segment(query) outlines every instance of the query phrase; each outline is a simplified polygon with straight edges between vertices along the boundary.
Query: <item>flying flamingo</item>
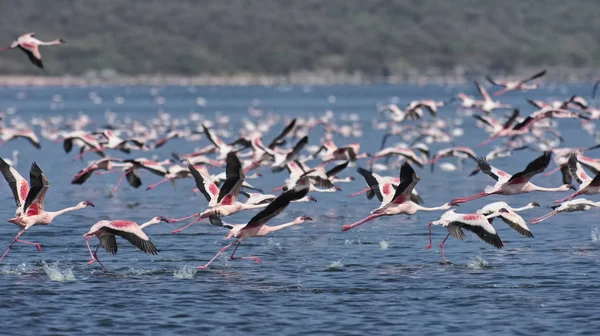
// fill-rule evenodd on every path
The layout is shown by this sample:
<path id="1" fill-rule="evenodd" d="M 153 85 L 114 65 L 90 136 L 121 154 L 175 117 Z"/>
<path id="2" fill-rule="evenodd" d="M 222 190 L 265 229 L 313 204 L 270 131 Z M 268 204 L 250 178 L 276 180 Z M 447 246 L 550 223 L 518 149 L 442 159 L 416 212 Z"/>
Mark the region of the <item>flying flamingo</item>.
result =
<path id="1" fill-rule="evenodd" d="M 419 179 L 409 163 L 405 162 L 402 166 L 400 172 L 400 183 L 396 189 L 394 194 L 388 193 L 384 193 L 382 202 L 380 207 L 372 211 L 370 215 L 363 219 L 352 224 L 343 226 L 342 231 L 347 231 L 381 216 L 389 216 L 401 214 L 412 215 L 419 211 L 431 211 L 446 210 L 452 207 L 453 203 L 447 203 L 438 207 L 427 208 L 419 205 L 411 201 L 411 194 Z M 390 183 L 388 188 L 392 188 Z"/>
<path id="2" fill-rule="evenodd" d="M 244 179 L 244 175 L 241 164 L 237 156 L 234 152 L 228 152 L 227 157 L 226 174 L 227 178 L 220 189 L 206 176 L 202 176 L 194 166 L 188 164 L 188 168 L 194 178 L 197 187 L 206 198 L 209 203 L 209 208 L 202 212 L 178 219 L 171 220 L 171 222 L 176 222 L 194 217 L 198 217 L 197 219 L 185 226 L 177 230 L 173 231 L 173 234 L 179 233 L 188 227 L 204 218 L 212 216 L 228 216 L 243 210 L 261 208 L 267 206 L 264 204 L 257 204 L 257 205 L 242 203 L 238 201 L 238 196 Z"/>
<path id="3" fill-rule="evenodd" d="M 230 258 L 233 260 L 240 259 L 251 259 L 261 263 L 260 259 L 255 256 L 241 257 L 234 257 L 235 253 L 240 244 L 245 240 L 251 237 L 262 237 L 271 232 L 276 231 L 289 226 L 301 223 L 306 219 L 313 220 L 309 217 L 301 218 L 297 221 L 273 227 L 269 227 L 264 225 L 270 220 L 281 213 L 292 201 L 305 197 L 309 191 L 308 182 L 293 189 L 286 191 L 256 215 L 244 226 L 234 226 L 225 238 L 237 238 L 235 241 L 225 246 L 211 259 L 205 265 L 196 267 L 199 269 L 205 269 L 222 253 L 234 244 L 237 244 Z"/>
<path id="4" fill-rule="evenodd" d="M 35 33 L 31 32 L 22 35 L 8 47 L 0 50 L 1 52 L 13 49 L 17 47 L 23 51 L 34 65 L 42 69 L 44 68 L 41 55 L 38 47 L 41 45 L 49 46 L 50 45 L 56 45 L 65 43 L 64 39 L 58 39 L 48 42 L 44 42 L 39 40 L 35 38 Z"/>
<path id="5" fill-rule="evenodd" d="M 491 113 L 494 109 L 506 109 L 511 108 L 511 105 L 503 104 L 498 101 L 494 101 L 489 94 L 485 88 L 479 83 L 475 82 L 476 87 L 483 99 L 482 103 L 478 107 L 487 114 Z"/>
<path id="6" fill-rule="evenodd" d="M 364 178 L 368 186 L 364 189 L 358 192 L 351 194 L 350 197 L 354 197 L 366 192 L 367 199 L 372 199 L 375 195 L 381 203 L 382 202 L 385 194 L 388 197 L 392 197 L 395 190 L 400 183 L 400 179 L 391 177 L 383 177 L 378 174 L 360 167 L 357 170 L 360 175 Z M 411 193 L 411 201 L 418 204 L 424 203 L 423 201 L 414 188 Z"/>
<path id="7" fill-rule="evenodd" d="M 502 214 L 501 219 L 514 230 L 525 237 L 532 238 L 534 237 L 527 225 L 524 219 L 516 213 L 518 212 L 540 206 L 539 203 L 535 202 L 530 203 L 523 207 L 517 208 L 513 208 L 509 206 L 506 202 L 495 202 L 487 205 L 477 211 L 478 214 L 487 215 L 494 214 L 502 209 L 507 210 Z M 490 224 L 492 224 L 494 217 L 489 219 Z"/>
<path id="8" fill-rule="evenodd" d="M 595 202 L 588 200 L 584 198 L 570 200 L 559 205 L 552 206 L 553 211 L 549 213 L 531 220 L 530 221 L 531 224 L 537 224 L 559 213 L 564 212 L 568 212 L 585 211 L 589 210 L 593 208 L 600 207 L 600 202 Z"/>
<path id="9" fill-rule="evenodd" d="M 105 271 L 106 269 L 97 256 L 97 252 L 100 246 L 113 255 L 117 253 L 117 242 L 115 236 L 119 236 L 125 239 L 142 251 L 149 254 L 156 255 L 159 251 L 154 245 L 143 231 L 145 227 L 162 222 L 170 222 L 164 217 L 154 217 L 149 221 L 139 226 L 135 221 L 119 220 L 110 221 L 106 220 L 97 221 L 84 236 L 87 247 L 90 253 L 91 259 L 87 264 L 90 265 L 97 261 Z M 98 237 L 100 242 L 93 253 L 88 240 L 93 237 Z"/>
<path id="10" fill-rule="evenodd" d="M 9 141 L 20 138 L 24 139 L 31 143 L 35 148 L 40 149 L 41 147 L 40 141 L 33 130 L 20 130 L 9 128 L 2 128 L 0 131 L 0 141 L 1 139 L 0 145 L 2 145 Z"/>
<path id="11" fill-rule="evenodd" d="M 515 81 L 495 81 L 488 76 L 486 78 L 491 84 L 504 87 L 505 88 L 494 93 L 495 97 L 501 95 L 510 91 L 536 89 L 538 86 L 538 84 L 526 84 L 529 82 L 545 75 L 547 70 L 543 70 L 537 73 L 530 77 L 521 80 Z"/>
<path id="12" fill-rule="evenodd" d="M 568 162 L 569 172 L 572 177 L 576 179 L 578 183 L 580 183 L 579 189 L 571 195 L 565 198 L 553 201 L 556 203 L 561 203 L 572 199 L 577 196 L 582 195 L 591 195 L 600 193 L 600 172 L 598 173 L 592 178 L 587 174 L 578 161 L 575 153 L 571 153 Z"/>
<path id="13" fill-rule="evenodd" d="M 483 157 L 478 160 L 478 164 L 482 172 L 488 175 L 498 182 L 495 185 L 486 187 L 484 191 L 475 195 L 462 198 L 454 198 L 451 202 L 459 204 L 468 202 L 480 198 L 495 194 L 504 195 L 509 195 L 539 191 L 545 192 L 566 191 L 573 187 L 569 185 L 564 185 L 554 188 L 546 188 L 535 185 L 529 181 L 533 176 L 544 171 L 550 162 L 551 156 L 551 151 L 546 151 L 540 156 L 528 164 L 524 170 L 513 175 L 507 173 L 490 165 Z"/>
<path id="14" fill-rule="evenodd" d="M 53 218 L 68 212 L 82 209 L 90 206 L 94 207 L 93 203 L 89 201 L 82 201 L 75 206 L 66 208 L 55 212 L 48 212 L 44 210 L 44 203 L 46 195 L 50 185 L 48 180 L 41 170 L 38 165 L 34 162 L 30 170 L 30 188 L 23 178 L 15 169 L 6 167 L 7 165 L 4 161 L 0 159 L 0 170 L 4 176 L 12 190 L 17 206 L 17 216 L 7 221 L 22 227 L 19 231 L 8 248 L 0 258 L 0 263 L 11 249 L 15 242 L 32 245 L 41 251 L 41 246 L 37 243 L 20 240 L 19 237 L 27 230 L 35 225 L 46 225 L 52 222 Z"/>
<path id="15" fill-rule="evenodd" d="M 425 247 L 426 250 L 431 248 L 432 244 L 432 238 L 431 229 L 432 225 L 441 225 L 447 228 L 448 233 L 440 244 L 443 263 L 447 264 L 444 253 L 444 245 L 448 237 L 451 235 L 456 238 L 462 240 L 466 239 L 465 233 L 462 229 L 468 230 L 474 233 L 484 241 L 489 244 L 497 248 L 502 248 L 504 245 L 494 228 L 488 220 L 498 216 L 506 216 L 508 211 L 503 208 L 489 215 L 475 214 L 464 214 L 456 213 L 454 209 L 448 211 L 443 214 L 440 219 L 429 223 L 429 245 Z"/>

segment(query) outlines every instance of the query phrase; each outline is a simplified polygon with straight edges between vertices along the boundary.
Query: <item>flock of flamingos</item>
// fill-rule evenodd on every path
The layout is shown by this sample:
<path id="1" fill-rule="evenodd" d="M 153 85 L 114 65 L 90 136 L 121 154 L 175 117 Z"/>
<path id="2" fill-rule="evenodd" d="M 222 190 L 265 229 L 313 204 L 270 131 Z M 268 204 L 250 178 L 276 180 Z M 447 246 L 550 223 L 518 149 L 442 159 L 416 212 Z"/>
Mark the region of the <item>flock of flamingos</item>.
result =
<path id="1" fill-rule="evenodd" d="M 519 212 L 541 206 L 534 202 L 516 208 L 502 201 L 489 204 L 474 213 L 458 213 L 455 208 L 460 204 L 491 195 L 511 195 L 533 192 L 573 192 L 560 199 L 548 214 L 528 221 L 537 224 L 561 212 L 585 211 L 600 205 L 579 196 L 600 193 L 600 160 L 585 156 L 584 151 L 596 148 L 560 148 L 563 139 L 558 129 L 558 119 L 569 118 L 579 119 L 584 132 L 596 135 L 594 119 L 600 119 L 600 111 L 589 105 L 584 97 L 573 96 L 563 101 L 528 101 L 538 110 L 523 117 L 519 111 L 493 98 L 511 91 L 523 91 L 537 88 L 535 80 L 545 75 L 544 70 L 526 79 L 502 82 L 487 78 L 490 83 L 503 88 L 491 96 L 482 84 L 475 83 L 481 97 L 477 98 L 462 93 L 446 101 L 423 100 L 413 101 L 402 108 L 395 104 L 378 107 L 388 120 L 374 120 L 371 128 L 385 132 L 380 151 L 373 153 L 361 153 L 359 143 L 335 144 L 332 138 L 361 138 L 364 128 L 355 117 L 337 122 L 330 111 L 319 116 L 284 120 L 253 107 L 236 136 L 229 131 L 227 115 L 212 121 L 195 114 L 182 123 L 166 114 L 157 119 L 116 121 L 100 128 L 83 114 L 65 123 L 52 118 L 23 121 L 13 117 L 8 127 L 4 119 L 0 135 L 3 143 L 16 139 L 25 139 L 37 148 L 41 146 L 34 125 L 43 138 L 62 143 L 66 153 L 78 151 L 74 159 L 99 156 L 73 176 L 72 183 L 79 185 L 96 176 L 117 172 L 121 175 L 112 193 L 125 181 L 135 189 L 142 185 L 142 170 L 162 178 L 146 188 L 150 191 L 163 183 L 189 178 L 194 180 L 197 190 L 206 199 L 205 210 L 182 218 L 155 217 L 140 225 L 128 220 L 102 220 L 94 224 L 84 236 L 92 264 L 96 261 L 105 269 L 98 257 L 100 247 L 112 255 L 117 252 L 117 235 L 147 254 L 155 254 L 159 251 L 143 230 L 149 226 L 162 222 L 190 222 L 172 233 L 177 234 L 193 224 L 204 220 L 229 230 L 224 239 L 233 239 L 198 269 L 205 269 L 223 252 L 235 245 L 229 258 L 262 261 L 256 256 L 235 256 L 240 244 L 248 238 L 265 236 L 272 232 L 313 219 L 307 216 L 300 216 L 291 222 L 275 226 L 266 226 L 292 203 L 317 201 L 311 194 L 319 192 L 340 192 L 338 184 L 355 181 L 353 177 L 342 178 L 337 175 L 352 166 L 366 185 L 363 190 L 350 196 L 365 195 L 368 199 L 377 198 L 381 204 L 364 218 L 354 223 L 342 226 L 342 231 L 348 231 L 382 216 L 412 215 L 420 211 L 444 211 L 439 219 L 429 222 L 430 249 L 432 226 L 443 226 L 449 232 L 440 245 L 443 263 L 446 263 L 443 247 L 449 236 L 465 240 L 465 229 L 492 246 L 502 249 L 503 243 L 493 225 L 494 219 L 499 218 L 524 237 L 533 238 L 533 233 Z M 50 224 L 57 216 L 95 206 L 90 200 L 58 211 L 45 211 L 45 199 L 51 183 L 35 161 L 29 170 L 29 182 L 13 167 L 10 159 L 0 159 L 0 170 L 12 192 L 16 205 L 15 217 L 7 220 L 19 227 L 18 233 L 0 259 L 0 263 L 16 243 L 31 245 L 42 251 L 40 244 L 20 239 L 33 226 Z M 456 165 L 443 159 L 455 157 L 460 165 L 466 160 L 472 160 L 477 168 L 470 174 L 485 173 L 495 181 L 477 194 L 454 199 L 436 207 L 425 207 L 416 189 L 419 178 L 413 167 L 437 166 L 445 170 L 456 170 Z M 496 142 L 496 147 L 485 156 L 479 156 L 469 147 L 451 146 L 431 154 L 429 144 L 461 142 L 462 129 L 437 117 L 438 109 L 454 102 L 462 109 L 472 111 L 476 124 L 491 135 L 481 145 Z M 192 153 L 174 154 L 169 160 L 157 161 L 141 157 L 124 159 L 110 157 L 108 153 L 116 151 L 127 154 L 149 151 L 181 139 L 205 144 Z M 494 167 L 490 162 L 511 156 L 513 152 L 526 147 L 540 152 L 526 167 L 511 174 Z M 3 51 L 18 48 L 25 52 L 34 65 L 43 68 L 39 46 L 59 44 L 65 41 L 40 42 L 30 33 L 22 36 Z M 277 194 L 265 194 L 247 181 L 261 176 L 269 170 L 274 174 L 288 174 L 284 185 L 274 190 Z M 557 167 L 545 175 L 562 172 L 562 184 L 551 188 L 542 187 L 531 182 L 532 177 L 545 171 L 552 162 Z M 237 212 L 259 210 L 246 224 L 229 224 L 224 219 Z M 324 137 L 310 146 L 308 137 L 315 128 L 324 128 Z M 493 114 L 495 109 L 513 111 L 503 119 Z M 263 137 L 273 129 L 279 134 L 267 143 Z M 394 136 L 402 141 L 386 148 L 386 142 Z M 100 241 L 95 249 L 90 246 L 90 239 L 95 237 Z M 379 174 L 388 170 L 400 172 L 387 177 Z"/>

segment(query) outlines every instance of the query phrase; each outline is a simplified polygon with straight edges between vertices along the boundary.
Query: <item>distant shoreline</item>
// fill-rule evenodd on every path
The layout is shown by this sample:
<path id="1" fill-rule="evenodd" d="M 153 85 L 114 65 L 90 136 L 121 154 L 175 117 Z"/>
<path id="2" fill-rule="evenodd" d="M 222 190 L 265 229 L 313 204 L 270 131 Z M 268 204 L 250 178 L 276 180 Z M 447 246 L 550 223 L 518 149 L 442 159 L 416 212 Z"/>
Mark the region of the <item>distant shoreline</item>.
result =
<path id="1" fill-rule="evenodd" d="M 54 86 L 123 85 L 167 85 L 190 86 L 218 86 L 285 85 L 357 85 L 380 84 L 408 84 L 423 85 L 430 84 L 451 85 L 471 83 L 475 80 L 485 81 L 486 72 L 480 71 L 481 75 L 454 70 L 454 73 L 442 72 L 438 70 L 422 71 L 412 70 L 384 77 L 380 76 L 368 76 L 359 72 L 351 73 L 338 73 L 328 70 L 317 72 L 298 72 L 287 75 L 248 74 L 226 75 L 201 75 L 188 77 L 177 75 L 145 75 L 129 76 L 113 75 L 104 77 L 99 75 L 89 76 L 38 76 L 0 75 L 0 86 L 9 87 L 31 86 L 35 87 Z M 548 74 L 540 82 L 592 83 L 600 79 L 600 70 L 596 69 L 549 68 Z M 510 75 L 492 74 L 495 78 L 516 78 L 537 71 L 543 67 L 535 69 L 523 69 Z"/>

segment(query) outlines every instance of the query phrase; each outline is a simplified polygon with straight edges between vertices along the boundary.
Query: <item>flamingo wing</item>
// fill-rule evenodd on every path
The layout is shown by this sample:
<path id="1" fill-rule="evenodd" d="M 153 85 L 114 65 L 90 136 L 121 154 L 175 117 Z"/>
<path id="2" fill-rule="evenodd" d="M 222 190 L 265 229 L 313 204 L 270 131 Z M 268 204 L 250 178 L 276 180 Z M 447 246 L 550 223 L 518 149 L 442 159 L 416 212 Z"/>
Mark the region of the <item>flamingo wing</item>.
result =
<path id="1" fill-rule="evenodd" d="M 304 136 L 301 140 L 298 141 L 290 153 L 288 153 L 286 157 L 286 161 L 292 161 L 299 153 L 308 143 L 308 136 Z"/>
<path id="2" fill-rule="evenodd" d="M 18 46 L 20 50 L 22 50 L 28 57 L 32 64 L 42 69 L 44 69 L 43 63 L 37 45 L 31 44 L 27 44 L 27 47 L 24 47 L 21 45 Z"/>
<path id="3" fill-rule="evenodd" d="M 485 242 L 497 248 L 502 248 L 503 244 L 501 240 L 496 231 L 486 218 L 485 216 L 476 214 L 460 215 L 458 213 L 448 225 L 455 225 L 460 227 L 460 228 L 468 230 L 474 233 L 479 237 Z"/>
<path id="4" fill-rule="evenodd" d="M 575 153 L 571 153 L 569 157 L 568 164 L 568 169 L 570 176 L 571 176 L 576 179 L 576 181 L 580 184 L 591 181 L 592 179 L 585 171 L 579 163 L 577 159 L 577 157 Z"/>
<path id="5" fill-rule="evenodd" d="M 220 139 L 214 134 L 204 125 L 203 124 L 203 129 L 205 134 L 210 142 L 216 147 L 219 148 L 224 144 L 222 140 Z"/>
<path id="6" fill-rule="evenodd" d="M 505 209 L 506 211 L 498 213 L 503 221 L 520 234 L 526 237 L 532 238 L 534 237 L 532 233 L 529 229 L 524 219 L 518 214 L 511 210 Z"/>
<path id="7" fill-rule="evenodd" d="M 419 179 L 415 172 L 408 162 L 406 162 L 401 166 L 400 175 L 400 183 L 396 189 L 393 197 L 392 198 L 392 203 L 399 204 L 404 202 L 410 199 L 410 196 Z"/>
<path id="8" fill-rule="evenodd" d="M 520 81 L 520 84 L 523 84 L 541 77 L 545 75 L 547 71 L 545 69 L 537 73 L 530 77 L 524 79 Z"/>
<path id="9" fill-rule="evenodd" d="M 349 161 L 346 161 L 346 162 L 336 166 L 326 172 L 325 174 L 327 177 L 331 177 L 336 175 L 345 169 L 349 165 Z"/>
<path id="10" fill-rule="evenodd" d="M 117 253 L 118 249 L 116 238 L 114 234 L 109 234 L 111 235 L 104 235 L 99 237 L 100 241 L 100 245 L 105 249 L 105 251 L 114 255 Z"/>
<path id="11" fill-rule="evenodd" d="M 142 184 L 141 178 L 140 178 L 138 173 L 138 169 L 134 168 L 131 168 L 126 174 L 126 178 L 128 182 L 131 186 L 135 188 L 139 188 Z"/>
<path id="12" fill-rule="evenodd" d="M 142 251 L 149 254 L 157 254 L 159 251 L 150 240 L 149 238 L 135 222 L 131 221 L 119 220 L 109 222 L 105 223 L 104 228 L 110 233 L 121 237 L 125 239 Z"/>
<path id="13" fill-rule="evenodd" d="M 30 189 L 27 196 L 23 210 L 28 216 L 38 215 L 44 208 L 45 195 L 50 185 L 48 180 L 38 165 L 34 162 L 30 170 Z"/>
<path id="14" fill-rule="evenodd" d="M 242 166 L 237 155 L 233 152 L 228 152 L 226 160 L 226 178 L 220 190 L 217 200 L 217 202 L 225 204 L 231 204 L 236 201 L 237 201 L 240 189 L 244 181 L 245 176 L 244 175 Z"/>
<path id="15" fill-rule="evenodd" d="M 505 172 L 490 165 L 486 159 L 482 157 L 480 157 L 477 161 L 480 170 L 485 174 L 493 178 L 494 180 L 498 181 L 502 181 L 510 179 L 511 175 Z"/>
<path id="16" fill-rule="evenodd" d="M 530 162 L 524 170 L 513 175 L 511 177 L 508 181 L 509 184 L 520 184 L 525 183 L 535 175 L 540 173 L 544 171 L 550 163 L 552 151 L 546 151 L 536 159 Z"/>
<path id="17" fill-rule="evenodd" d="M 204 176 L 188 161 L 188 167 L 195 181 L 196 186 L 205 197 L 209 204 L 218 198 L 219 194 L 219 189 L 215 183 L 208 177 Z"/>
<path id="18" fill-rule="evenodd" d="M 503 126 L 503 129 L 509 129 L 510 127 L 515 121 L 518 117 L 520 112 L 519 111 L 518 109 L 514 109 L 511 115 L 507 120 Z"/>
<path id="19" fill-rule="evenodd" d="M 29 191 L 29 185 L 27 181 L 12 167 L 1 158 L 0 159 L 0 170 L 12 191 L 16 204 L 16 208 L 21 208 L 25 204 L 25 200 Z"/>
<path id="20" fill-rule="evenodd" d="M 252 218 L 250 220 L 243 229 L 255 228 L 263 225 L 276 216 L 282 212 L 290 203 L 292 201 L 300 199 L 305 196 L 308 192 L 308 187 L 302 187 L 300 188 L 293 188 L 286 191 L 279 196 L 272 202 L 266 207 Z"/>
<path id="21" fill-rule="evenodd" d="M 491 100 L 491 99 L 488 92 L 487 91 L 479 82 L 475 81 L 475 84 L 477 89 L 480 94 L 484 99 L 485 100 Z"/>
<path id="22" fill-rule="evenodd" d="M 283 141 L 281 140 L 283 139 L 292 131 L 295 126 L 297 120 L 295 117 L 284 129 L 268 146 L 269 149 L 273 149 L 277 146 L 281 145 Z"/>

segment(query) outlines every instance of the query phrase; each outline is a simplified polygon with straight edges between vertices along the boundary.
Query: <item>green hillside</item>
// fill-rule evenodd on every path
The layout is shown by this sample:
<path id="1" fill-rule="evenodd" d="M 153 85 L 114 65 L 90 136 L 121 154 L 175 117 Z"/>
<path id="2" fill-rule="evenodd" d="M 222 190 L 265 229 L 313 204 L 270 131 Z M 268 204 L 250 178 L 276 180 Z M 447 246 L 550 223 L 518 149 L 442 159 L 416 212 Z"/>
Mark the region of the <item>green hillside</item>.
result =
<path id="1" fill-rule="evenodd" d="M 419 69 L 432 68 L 449 70 L 461 65 L 505 70 L 520 66 L 596 66 L 600 64 L 600 38 L 599 1 L 517 0 L 490 1 L 460 0 L 445 1 L 339 0 L 247 0 L 176 1 L 154 0 L 140 1 L 120 0 L 66 1 L 62 0 L 34 1 L 0 1 L 2 16 L 0 42 L 7 45 L 21 33 L 35 31 L 39 39 L 50 40 L 60 36 L 68 42 L 66 46 L 42 48 L 47 70 L 43 72 L 36 70 L 18 50 L 0 54 L 0 74 L 81 74 L 90 69 L 112 68 L 123 74 L 179 74 L 183 75 L 249 73 L 285 74 L 292 71 L 329 69 L 340 71 L 374 73 L 385 67 L 392 69 Z"/>

